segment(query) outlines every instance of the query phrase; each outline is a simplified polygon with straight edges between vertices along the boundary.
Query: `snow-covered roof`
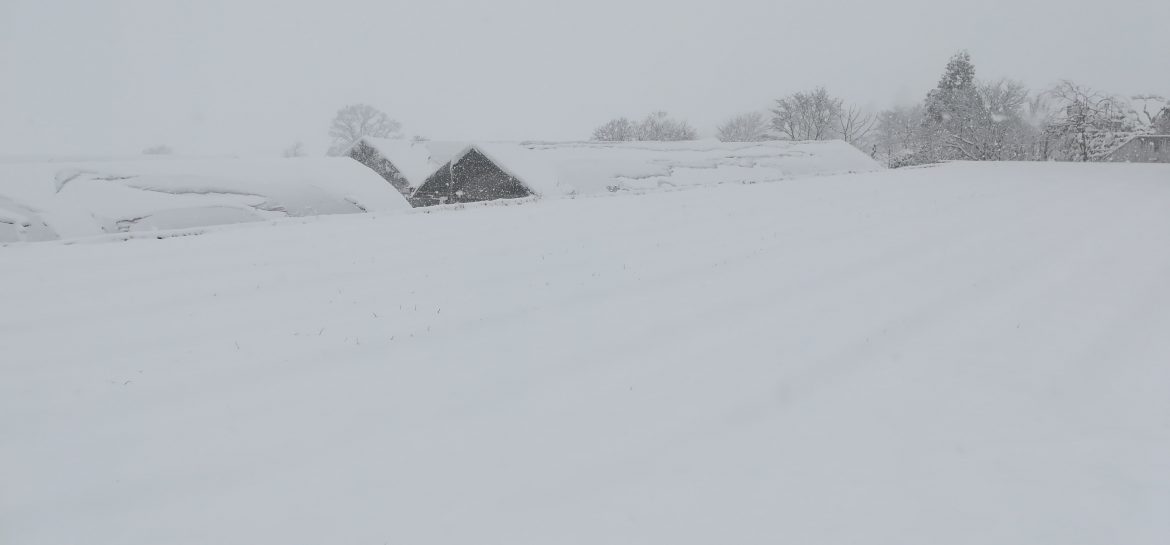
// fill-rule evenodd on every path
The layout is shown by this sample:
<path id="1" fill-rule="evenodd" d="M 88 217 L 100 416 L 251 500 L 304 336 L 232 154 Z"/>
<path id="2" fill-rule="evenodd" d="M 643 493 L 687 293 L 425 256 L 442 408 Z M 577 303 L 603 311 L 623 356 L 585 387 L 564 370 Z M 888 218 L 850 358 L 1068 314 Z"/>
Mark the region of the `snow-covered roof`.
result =
<path id="1" fill-rule="evenodd" d="M 479 143 L 467 146 L 452 157 L 458 157 L 472 149 L 478 150 L 540 195 L 579 195 L 621 190 L 647 190 L 659 188 L 776 181 L 802 177 L 882 170 L 881 165 L 853 146 L 842 141 L 782 141 L 727 143 L 711 140 L 678 142 L 561 142 Z"/>
<path id="2" fill-rule="evenodd" d="M 384 158 L 390 161 L 408 182 L 411 187 L 417 188 L 435 171 L 468 146 L 469 142 L 454 142 L 414 141 L 402 139 L 364 137 L 359 141 L 373 148 Z"/>
<path id="3" fill-rule="evenodd" d="M 525 142 L 414 141 L 365 137 L 361 140 L 394 165 L 413 188 L 417 188 L 439 168 L 475 149 L 540 195 L 576 195 L 618 190 L 634 190 L 728 183 L 751 183 L 820 175 L 881 170 L 881 165 L 856 148 L 842 141 L 781 141 L 730 143 L 708 140 L 673 142 Z"/>
<path id="4" fill-rule="evenodd" d="M 111 232 L 194 227 L 296 216 L 408 209 L 410 205 L 375 172 L 348 158 L 240 159 L 217 159 L 152 158 L 137 160 L 66 162 L 0 163 L 0 242 L 84 236 Z"/>

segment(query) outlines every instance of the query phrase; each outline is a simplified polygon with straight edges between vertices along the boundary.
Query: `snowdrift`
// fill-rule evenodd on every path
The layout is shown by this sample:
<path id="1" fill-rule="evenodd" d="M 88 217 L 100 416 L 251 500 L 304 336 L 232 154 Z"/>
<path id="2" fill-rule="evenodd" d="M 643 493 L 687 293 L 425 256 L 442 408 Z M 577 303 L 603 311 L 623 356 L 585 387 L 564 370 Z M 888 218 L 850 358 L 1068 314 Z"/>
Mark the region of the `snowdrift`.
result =
<path id="1" fill-rule="evenodd" d="M 50 162 L 40 163 L 0 163 L 0 242 L 45 240 L 119 232 L 195 227 L 301 216 L 409 209 L 409 204 L 375 173 L 348 158 L 298 159 L 191 159 L 167 158 L 124 161 Z"/>

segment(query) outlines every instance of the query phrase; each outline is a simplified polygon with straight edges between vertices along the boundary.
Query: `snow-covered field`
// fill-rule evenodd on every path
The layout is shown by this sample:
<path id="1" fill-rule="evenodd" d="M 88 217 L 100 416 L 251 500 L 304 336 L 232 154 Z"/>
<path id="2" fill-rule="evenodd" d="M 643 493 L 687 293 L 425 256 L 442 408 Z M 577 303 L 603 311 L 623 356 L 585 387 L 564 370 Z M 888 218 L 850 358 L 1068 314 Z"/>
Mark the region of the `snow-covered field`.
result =
<path id="1" fill-rule="evenodd" d="M 47 161 L 0 161 L 0 243 L 53 240 L 106 234 L 192 228 L 294 217 L 366 212 L 384 212 L 409 209 L 409 204 L 373 171 L 346 158 L 243 159 L 149 157 L 130 160 Z"/>
<path id="2" fill-rule="evenodd" d="M 192 237 L 77 245 L 24 243 L 0 249 L 0 544 L 102 544 L 897 544 L 1164 545 L 1170 533 L 1170 166 L 1035 164 L 966 164 L 780 182 L 418 213 L 337 216 L 235 226 Z"/>

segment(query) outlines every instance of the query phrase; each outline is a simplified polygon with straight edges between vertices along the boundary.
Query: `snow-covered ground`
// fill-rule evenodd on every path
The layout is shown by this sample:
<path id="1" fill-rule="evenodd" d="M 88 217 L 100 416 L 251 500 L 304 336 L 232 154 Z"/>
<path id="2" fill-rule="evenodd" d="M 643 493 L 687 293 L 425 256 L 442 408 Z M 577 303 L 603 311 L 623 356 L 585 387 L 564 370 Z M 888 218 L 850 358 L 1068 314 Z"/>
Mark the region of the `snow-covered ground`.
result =
<path id="1" fill-rule="evenodd" d="M 1164 545 L 1170 538 L 1170 166 L 1037 164 L 966 164 L 789 181 L 409 214 L 336 216 L 229 227 L 199 236 L 83 245 L 25 244 L 0 249 L 0 543 L 21 544 L 709 544 L 714 543 Z"/>

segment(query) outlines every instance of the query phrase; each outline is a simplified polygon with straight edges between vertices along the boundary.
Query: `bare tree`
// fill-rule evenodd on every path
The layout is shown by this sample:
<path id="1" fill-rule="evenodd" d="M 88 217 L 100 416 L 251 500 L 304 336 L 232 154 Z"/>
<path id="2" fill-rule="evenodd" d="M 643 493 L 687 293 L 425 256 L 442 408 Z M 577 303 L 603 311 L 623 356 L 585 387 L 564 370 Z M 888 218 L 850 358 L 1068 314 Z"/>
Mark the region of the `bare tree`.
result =
<path id="1" fill-rule="evenodd" d="M 1134 128 L 1125 115 L 1126 106 L 1121 99 L 1066 80 L 1060 83 L 1048 92 L 1057 109 L 1057 113 L 1045 129 L 1056 141 L 1058 158 L 1076 161 L 1092 161 L 1104 158 L 1132 134 Z"/>
<path id="2" fill-rule="evenodd" d="M 1140 131 L 1145 132 L 1166 134 L 1170 133 L 1170 116 L 1166 115 L 1170 112 L 1170 102 L 1164 96 L 1149 94 L 1141 94 L 1130 97 L 1130 107 L 1128 114 L 1134 124 Z"/>
<path id="3" fill-rule="evenodd" d="M 684 120 L 679 120 L 672 118 L 664 111 L 657 111 L 648 115 L 641 121 L 637 123 L 632 122 L 626 118 L 620 118 L 612 120 L 594 130 L 592 139 L 596 141 L 669 141 L 692 140 L 697 139 L 697 132 Z"/>
<path id="4" fill-rule="evenodd" d="M 1054 122 L 1056 113 L 1052 101 L 1047 93 L 1036 93 L 1027 100 L 1022 111 L 1023 120 L 1031 127 L 1034 134 L 1034 139 L 1032 144 L 1031 159 L 1035 160 L 1046 161 L 1050 159 L 1052 154 L 1052 136 L 1046 128 Z"/>
<path id="5" fill-rule="evenodd" d="M 858 145 L 862 142 L 871 131 L 875 125 L 876 119 L 872 114 L 868 114 L 856 106 L 849 106 L 841 109 L 836 121 L 837 125 L 837 131 L 842 139 L 851 144 Z"/>
<path id="6" fill-rule="evenodd" d="M 749 112 L 734 116 L 717 127 L 717 138 L 724 142 L 750 142 L 763 141 L 768 139 L 769 124 L 764 113 L 758 112 Z"/>
<path id="7" fill-rule="evenodd" d="M 288 158 L 304 157 L 306 154 L 304 150 L 303 142 L 297 141 L 292 145 L 285 149 L 282 153 L 283 157 Z"/>
<path id="8" fill-rule="evenodd" d="M 637 133 L 635 125 L 628 118 L 623 118 L 614 119 L 595 129 L 592 136 L 592 140 L 599 141 L 632 141 L 637 139 Z"/>
<path id="9" fill-rule="evenodd" d="M 398 132 L 401 128 L 401 124 L 373 106 L 365 104 L 357 104 L 344 107 L 338 111 L 329 129 L 329 134 L 334 140 L 328 152 L 329 155 L 338 155 L 342 153 L 360 138 L 368 136 L 384 138 L 399 137 Z"/>
<path id="10" fill-rule="evenodd" d="M 842 100 L 831 96 L 822 86 L 811 91 L 796 93 L 776 101 L 776 107 L 772 110 L 773 114 L 772 124 L 774 129 L 791 140 L 819 140 L 832 138 L 837 121 L 842 111 Z"/>
<path id="11" fill-rule="evenodd" d="M 977 88 L 984 107 L 992 118 L 997 118 L 1001 120 L 1005 117 L 1020 115 L 1029 104 L 1029 91 L 1020 81 L 1006 79 L 1001 79 L 993 82 L 980 83 Z"/>
<path id="12" fill-rule="evenodd" d="M 979 160 L 1025 160 L 1034 159 L 1035 142 L 1041 137 L 1038 129 L 1028 122 L 1030 102 L 1030 91 L 1021 83 L 1015 80 L 1002 79 L 992 82 L 978 83 L 976 87 L 981 106 L 977 115 L 970 119 L 970 130 L 967 138 L 973 158 Z"/>
<path id="13" fill-rule="evenodd" d="M 665 111 L 657 111 L 650 114 L 639 123 L 637 129 L 638 140 L 649 141 L 674 141 L 693 140 L 697 138 L 697 132 L 684 120 L 679 120 L 672 118 Z"/>
<path id="14" fill-rule="evenodd" d="M 921 155 L 925 111 L 922 105 L 898 107 L 882 112 L 877 116 L 876 131 L 876 144 L 879 150 L 879 155 L 885 158 L 887 166 L 893 168 L 918 164 L 926 160 Z"/>

